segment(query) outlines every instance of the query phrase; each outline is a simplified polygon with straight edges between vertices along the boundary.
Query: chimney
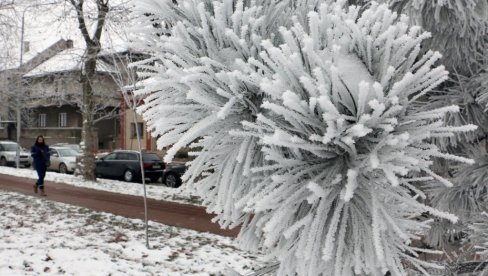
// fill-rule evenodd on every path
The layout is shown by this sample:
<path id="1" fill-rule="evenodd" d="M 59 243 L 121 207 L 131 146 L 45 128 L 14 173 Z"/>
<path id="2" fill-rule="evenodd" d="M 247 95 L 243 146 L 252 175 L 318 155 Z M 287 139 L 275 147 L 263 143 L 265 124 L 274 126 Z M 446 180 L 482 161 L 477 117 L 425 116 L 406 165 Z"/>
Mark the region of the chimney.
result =
<path id="1" fill-rule="evenodd" d="M 73 48 L 73 40 L 69 39 L 67 40 L 66 41 L 66 47 L 69 48 Z"/>

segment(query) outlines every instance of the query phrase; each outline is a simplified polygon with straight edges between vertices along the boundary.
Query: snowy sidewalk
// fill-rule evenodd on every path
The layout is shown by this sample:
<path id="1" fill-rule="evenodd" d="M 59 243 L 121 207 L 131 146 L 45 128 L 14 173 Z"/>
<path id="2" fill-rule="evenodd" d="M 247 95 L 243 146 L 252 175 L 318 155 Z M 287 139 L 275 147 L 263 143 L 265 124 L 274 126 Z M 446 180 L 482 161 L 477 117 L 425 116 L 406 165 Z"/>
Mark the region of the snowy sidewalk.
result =
<path id="1" fill-rule="evenodd" d="M 79 206 L 88 208 L 92 210 L 100 211 L 131 218 L 144 219 L 144 206 L 142 197 L 80 187 L 47 181 L 46 184 L 46 191 L 48 195 L 45 199 Z M 153 199 L 148 199 L 148 217 L 150 221 L 156 222 L 168 225 L 190 229 L 202 232 L 207 232 L 231 237 L 235 237 L 238 233 L 238 229 L 230 230 L 222 230 L 217 224 L 210 222 L 213 216 L 206 213 L 204 208 L 199 206 L 184 204 Z M 33 185 L 34 181 L 30 178 L 26 178 L 3 174 L 0 171 L 0 190 L 6 190 L 34 196 Z M 130 184 L 142 190 L 141 184 L 131 183 Z"/>

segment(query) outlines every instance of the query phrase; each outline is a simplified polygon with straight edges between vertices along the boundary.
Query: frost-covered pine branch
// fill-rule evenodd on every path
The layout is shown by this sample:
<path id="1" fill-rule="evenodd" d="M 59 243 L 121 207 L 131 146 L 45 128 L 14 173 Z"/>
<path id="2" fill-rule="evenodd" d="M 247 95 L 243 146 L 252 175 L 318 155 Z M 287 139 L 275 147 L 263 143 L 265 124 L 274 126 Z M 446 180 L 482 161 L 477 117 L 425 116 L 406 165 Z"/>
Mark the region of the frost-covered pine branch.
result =
<path id="1" fill-rule="evenodd" d="M 440 185 L 453 186 L 450 182 L 431 170 L 432 158 L 437 157 L 470 164 L 472 160 L 444 153 L 431 142 L 434 137 L 451 137 L 454 133 L 472 131 L 476 126 L 449 127 L 444 124 L 445 115 L 459 111 L 457 106 L 446 106 L 433 110 L 419 112 L 412 103 L 421 98 L 448 77 L 443 66 L 434 66 L 441 54 L 430 51 L 420 57 L 420 43 L 429 36 L 417 27 L 408 28 L 408 18 L 392 13 L 385 5 L 373 4 L 362 12 L 359 7 L 341 8 L 341 4 L 322 5 L 317 12 L 310 12 L 307 26 L 297 23 L 290 29 L 280 29 L 285 44 L 277 46 L 264 41 L 263 63 L 256 63 L 258 68 L 266 67 L 273 73 L 262 77 L 261 88 L 268 97 L 263 106 L 266 111 L 259 115 L 256 123 L 246 123 L 249 133 L 261 138 L 266 159 L 270 164 L 253 170 L 263 174 L 255 188 L 237 203 L 255 214 L 241 236 L 256 238 L 251 233 L 258 233 L 261 245 L 281 261 L 278 275 L 338 275 L 369 274 L 380 275 L 389 271 L 395 275 L 406 275 L 405 264 L 409 263 L 424 273 L 427 264 L 415 258 L 419 249 L 410 246 L 428 227 L 429 221 L 419 221 L 416 217 L 425 212 L 455 222 L 457 218 L 420 203 L 417 198 L 426 196 L 412 183 L 434 180 Z"/>
<path id="2" fill-rule="evenodd" d="M 456 70 L 459 74 L 468 75 L 476 72 L 486 64 L 488 24 L 488 2 L 481 0 L 385 0 L 391 5 L 394 10 L 407 14 L 411 17 L 413 23 L 421 26 L 426 30 L 433 34 L 432 38 L 426 42 L 427 49 L 433 49 L 442 52 L 444 57 L 442 62 L 450 72 Z"/>
<path id="3" fill-rule="evenodd" d="M 472 231 L 471 239 L 472 239 L 476 249 L 477 249 L 479 255 L 486 260 L 488 259 L 488 230 L 487 232 L 488 226 L 488 213 L 484 212 L 482 212 L 480 218 L 479 216 L 479 220 L 470 227 Z"/>
<path id="4" fill-rule="evenodd" d="M 467 154 L 472 151 L 469 149 L 474 146 L 478 148 L 477 143 L 485 137 L 488 133 L 488 115 L 485 111 L 486 96 L 484 82 L 484 75 L 478 75 L 471 77 L 467 77 L 459 75 L 455 75 L 441 87 L 437 89 L 424 98 L 420 108 L 426 110 L 435 109 L 447 105 L 455 104 L 460 107 L 460 112 L 446 115 L 445 120 L 446 123 L 452 125 L 461 125 L 469 123 L 479 126 L 477 130 L 469 133 L 460 133 L 446 139 L 438 139 L 438 144 L 443 148 L 459 154 Z"/>
<path id="5" fill-rule="evenodd" d="M 488 211 L 487 198 L 488 185 L 485 180 L 488 179 L 488 155 L 479 153 L 477 154 L 469 154 L 476 156 L 474 164 L 457 167 L 456 177 L 452 181 L 454 186 L 448 189 L 441 187 L 427 187 L 427 192 L 431 200 L 431 205 L 435 208 L 449 212 L 459 217 L 460 221 L 454 225 L 446 221 L 439 221 L 434 224 L 429 233 L 426 240 L 427 243 L 438 248 L 446 247 L 450 244 L 457 240 L 459 245 L 465 242 L 472 243 L 467 238 L 470 225 L 479 220 L 481 213 Z"/>
<path id="6" fill-rule="evenodd" d="M 434 138 L 445 138 L 475 129 L 472 125 L 449 126 L 444 123 L 445 116 L 459 111 L 458 106 L 441 106 L 433 110 L 418 111 L 416 103 L 448 77 L 444 67 L 435 65 L 442 55 L 431 50 L 421 54 L 421 43 L 430 36 L 418 27 L 409 28 L 409 18 L 392 13 L 386 5 L 370 4 L 365 7 L 344 6 L 345 0 L 317 5 L 318 1 L 176 1 L 140 0 L 138 46 L 153 54 L 151 58 L 136 65 L 144 79 L 136 94 L 146 98 L 140 109 L 160 147 L 172 145 L 165 160 L 170 161 L 178 149 L 189 144 L 196 149 L 185 178 L 190 187 L 195 187 L 222 226 L 231 227 L 243 223 L 238 240 L 241 246 L 250 250 L 262 249 L 280 261 L 279 275 L 340 275 L 365 274 L 381 275 L 388 271 L 396 275 L 405 275 L 407 263 L 425 274 L 425 267 L 437 267 L 416 258 L 422 250 L 409 245 L 429 228 L 429 222 L 415 219 L 424 212 L 455 222 L 456 216 L 432 208 L 419 202 L 425 195 L 414 183 L 430 180 L 449 187 L 453 184 L 431 170 L 433 156 L 459 162 L 472 163 L 469 159 L 445 153 L 430 141 Z"/>
<path id="7" fill-rule="evenodd" d="M 460 239 L 469 231 L 468 226 L 474 222 L 480 211 L 488 208 L 486 201 L 482 200 L 477 192 L 487 181 L 486 174 L 482 170 L 486 166 L 485 157 L 472 153 L 481 151 L 485 154 L 486 150 L 484 145 L 488 136 L 488 116 L 486 111 L 488 102 L 487 77 L 486 72 L 487 64 L 488 5 L 486 1 L 478 0 L 385 0 L 394 10 L 409 15 L 412 22 L 431 32 L 433 36 L 424 45 L 428 49 L 439 50 L 444 56 L 441 61 L 451 73 L 450 80 L 425 97 L 422 106 L 423 110 L 428 110 L 454 104 L 459 106 L 461 112 L 448 114 L 444 119 L 447 124 L 460 126 L 466 124 L 473 124 L 478 126 L 478 130 L 468 133 L 457 134 L 447 139 L 437 139 L 438 145 L 452 153 L 475 159 L 477 164 L 456 168 L 452 162 L 436 160 L 436 171 L 453 178 L 454 187 L 450 189 L 435 189 L 429 192 L 429 196 L 434 198 L 434 206 L 446 211 L 454 212 L 460 216 L 461 222 L 455 225 L 451 225 L 445 221 L 436 222 L 430 232 L 427 240 L 431 245 L 445 246 L 449 243 L 469 242 L 469 239 Z"/>
<path id="8" fill-rule="evenodd" d="M 140 1 L 139 16 L 141 23 L 136 27 L 140 34 L 136 48 L 144 49 L 153 54 L 152 58 L 137 64 L 139 74 L 147 79 L 140 83 L 144 87 L 135 93 L 145 98 L 145 103 L 140 108 L 152 134 L 158 137 L 158 147 L 171 146 L 164 160 L 169 163 L 180 148 L 189 145 L 194 148 L 195 159 L 189 165 L 184 177 L 191 190 L 194 186 L 202 197 L 209 211 L 218 215 L 217 219 L 223 227 L 237 226 L 250 216 L 234 206 L 234 202 L 243 196 L 251 186 L 251 168 L 262 162 L 260 147 L 256 137 L 230 137 L 229 131 L 242 129 L 241 121 L 253 121 L 261 108 L 263 94 L 259 88 L 259 84 L 244 71 L 240 70 L 241 64 L 251 58 L 259 59 L 258 53 L 262 50 L 262 39 L 274 39 L 277 28 L 289 19 L 285 15 L 291 7 L 291 1 L 198 1 L 182 0 L 175 4 L 171 1 Z M 169 27 L 163 31 L 159 28 L 154 28 L 155 24 Z"/>

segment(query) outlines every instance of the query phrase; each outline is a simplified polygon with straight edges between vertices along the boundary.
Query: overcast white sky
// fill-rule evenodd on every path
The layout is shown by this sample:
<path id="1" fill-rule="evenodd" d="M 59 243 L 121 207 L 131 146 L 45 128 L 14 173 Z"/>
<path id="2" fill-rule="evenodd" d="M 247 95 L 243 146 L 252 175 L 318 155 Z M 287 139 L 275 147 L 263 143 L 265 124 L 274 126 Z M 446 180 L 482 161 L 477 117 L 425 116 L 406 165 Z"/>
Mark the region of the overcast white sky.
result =
<path id="1" fill-rule="evenodd" d="M 14 27 L 0 29 L 2 38 L 0 42 L 1 52 L 0 59 L 0 68 L 18 67 L 20 56 L 21 26 L 21 20 L 23 12 L 25 9 L 24 41 L 28 41 L 30 45 L 30 51 L 24 54 L 24 62 L 28 60 L 60 39 L 73 39 L 75 48 L 84 48 L 84 42 L 81 36 L 73 7 L 66 0 L 16 0 L 15 4 L 13 9 L 0 9 L 0 16 L 8 17 L 8 21 Z M 110 2 L 113 9 L 104 31 L 103 42 L 107 48 L 114 47 L 125 47 L 125 35 L 128 24 L 128 13 L 122 10 L 128 7 L 130 0 L 111 0 Z M 44 4 L 36 7 L 36 3 Z M 88 4 L 93 1 L 89 0 Z"/>

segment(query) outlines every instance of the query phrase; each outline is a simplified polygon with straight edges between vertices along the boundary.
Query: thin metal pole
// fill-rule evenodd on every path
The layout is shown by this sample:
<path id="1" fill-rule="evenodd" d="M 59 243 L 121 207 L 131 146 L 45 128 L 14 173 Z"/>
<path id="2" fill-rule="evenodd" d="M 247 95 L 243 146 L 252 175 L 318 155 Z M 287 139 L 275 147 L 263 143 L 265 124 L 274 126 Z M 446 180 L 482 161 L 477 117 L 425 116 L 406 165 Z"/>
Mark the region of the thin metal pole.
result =
<path id="1" fill-rule="evenodd" d="M 22 66 L 23 62 L 24 46 L 24 41 L 25 19 L 25 14 L 27 10 L 33 7 L 36 7 L 57 4 L 55 3 L 46 3 L 42 4 L 29 5 L 25 7 L 22 13 L 21 30 L 20 52 L 19 65 L 19 72 L 18 70 L 19 76 L 19 93 L 17 94 L 16 109 L 16 118 L 17 128 L 16 137 L 16 141 L 19 146 L 17 147 L 15 161 L 17 169 L 20 165 L 20 147 L 21 125 L 21 101 L 20 99 L 23 94 L 23 86 L 22 82 L 23 76 Z"/>
<path id="2" fill-rule="evenodd" d="M 16 152 L 15 163 L 16 161 L 16 168 L 19 168 L 20 164 L 20 147 L 21 125 L 21 117 L 20 98 L 23 93 L 22 74 L 21 68 L 23 63 L 24 41 L 24 37 L 25 17 L 25 13 L 29 8 L 34 6 L 29 6 L 24 9 L 22 14 L 21 31 L 20 57 L 19 70 L 19 93 L 17 94 L 16 113 L 17 130 L 16 135 L 16 141 L 18 145 Z"/>
<path id="3" fill-rule="evenodd" d="M 146 186 L 144 169 L 143 166 L 142 153 L 142 149 L 139 130 L 138 125 L 135 108 L 136 107 L 132 106 L 131 110 L 133 114 L 133 116 L 134 126 L 136 130 L 136 134 L 138 143 L 138 147 L 140 155 L 140 160 L 141 175 L 143 184 L 144 196 L 144 217 L 145 227 L 146 245 L 147 249 L 150 249 L 149 243 L 148 232 L 148 220 L 147 201 Z M 135 104 L 134 100 L 133 105 Z"/>

